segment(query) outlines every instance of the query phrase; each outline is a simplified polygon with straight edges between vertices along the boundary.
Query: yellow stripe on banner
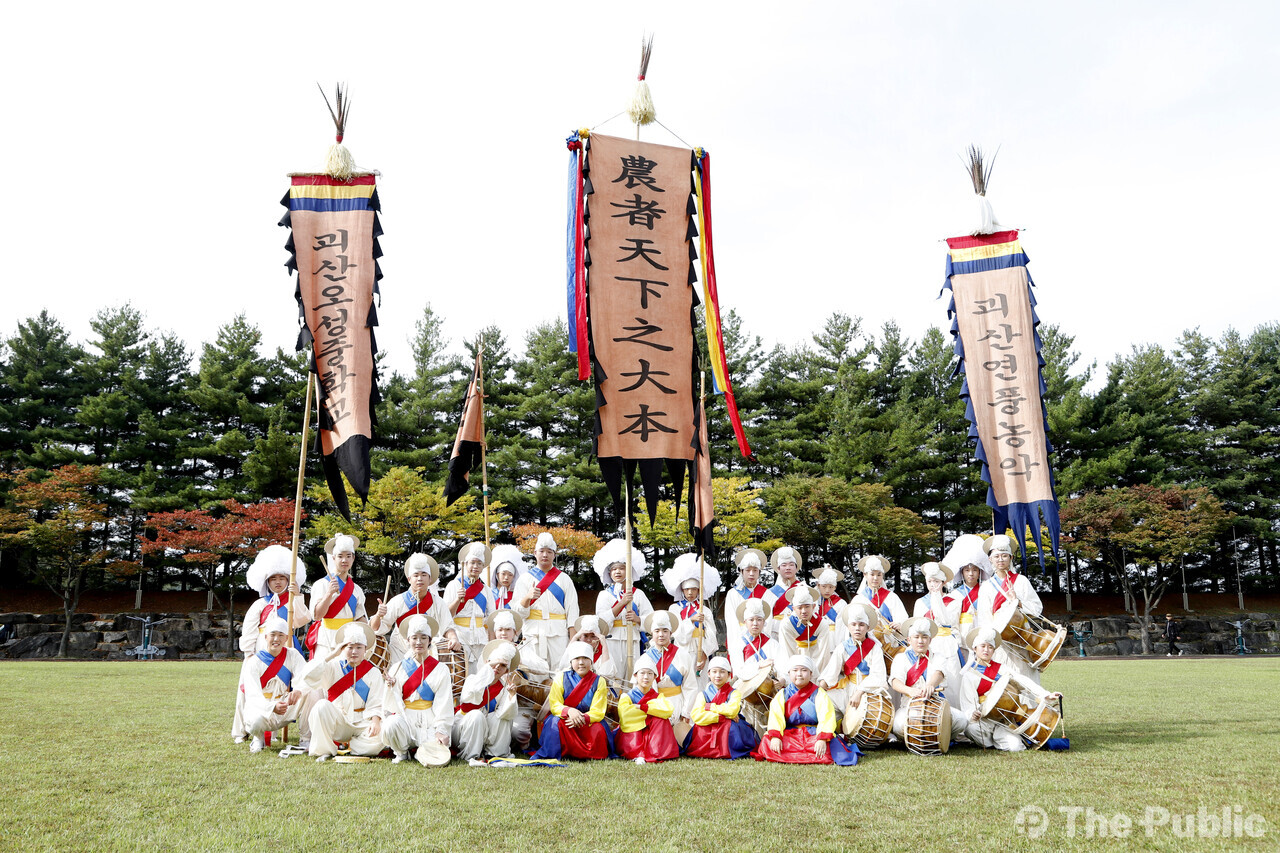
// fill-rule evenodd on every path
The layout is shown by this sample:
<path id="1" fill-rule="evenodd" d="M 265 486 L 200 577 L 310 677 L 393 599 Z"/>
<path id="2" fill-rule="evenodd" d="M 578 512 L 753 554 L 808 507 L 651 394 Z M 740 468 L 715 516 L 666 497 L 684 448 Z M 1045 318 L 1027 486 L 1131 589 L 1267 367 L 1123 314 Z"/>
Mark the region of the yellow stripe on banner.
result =
<path id="1" fill-rule="evenodd" d="M 367 185 L 350 185 L 334 186 L 314 185 L 290 186 L 290 198 L 350 199 L 355 198 L 371 198 L 375 188 L 373 184 Z"/>
<path id="2" fill-rule="evenodd" d="M 728 386 L 717 354 L 718 350 L 717 343 L 721 337 L 716 308 L 711 299 L 706 239 L 705 207 L 700 178 L 695 169 L 695 174 L 693 182 L 697 200 L 701 274 L 703 294 L 704 320 L 707 333 L 708 358 L 718 388 L 722 391 Z"/>
<path id="3" fill-rule="evenodd" d="M 963 249 L 951 249 L 951 258 L 953 263 L 958 263 L 992 258 L 1021 253 L 1020 240 L 1014 240 L 1010 242 Z"/>

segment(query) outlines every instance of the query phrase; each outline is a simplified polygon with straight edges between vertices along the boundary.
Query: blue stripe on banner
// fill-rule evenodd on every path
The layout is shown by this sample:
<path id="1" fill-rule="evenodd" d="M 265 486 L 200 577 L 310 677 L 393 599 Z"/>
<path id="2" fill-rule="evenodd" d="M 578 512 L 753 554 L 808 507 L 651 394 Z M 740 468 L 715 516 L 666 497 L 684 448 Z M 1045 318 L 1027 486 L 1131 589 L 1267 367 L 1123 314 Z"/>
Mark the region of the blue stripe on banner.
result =
<path id="1" fill-rule="evenodd" d="M 309 198 L 290 198 L 290 210 L 302 210 L 322 212 L 369 210 L 369 198 L 331 199 Z"/>
<path id="2" fill-rule="evenodd" d="M 579 150 L 570 150 L 567 203 L 566 248 L 567 294 L 567 322 L 570 353 L 577 353 L 576 306 L 576 225 L 577 195 L 579 189 L 577 177 Z M 577 138 L 576 133 L 570 140 Z"/>
<path id="3" fill-rule="evenodd" d="M 964 262 L 950 263 L 950 274 L 955 275 L 976 273 L 1027 265 L 1028 259 L 1024 252 L 1015 254 Z"/>

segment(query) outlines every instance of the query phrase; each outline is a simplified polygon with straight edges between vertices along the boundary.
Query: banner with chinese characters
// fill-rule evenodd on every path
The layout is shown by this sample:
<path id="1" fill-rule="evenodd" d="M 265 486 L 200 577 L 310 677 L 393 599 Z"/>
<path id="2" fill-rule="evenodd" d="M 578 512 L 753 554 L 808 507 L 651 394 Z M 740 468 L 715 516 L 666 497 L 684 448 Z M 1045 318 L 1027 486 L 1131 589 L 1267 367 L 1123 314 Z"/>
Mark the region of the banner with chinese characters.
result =
<path id="1" fill-rule="evenodd" d="M 692 195 L 693 153 L 687 149 L 593 134 L 585 144 L 584 217 L 591 224 L 583 238 L 589 349 L 597 392 L 597 408 L 594 443 L 604 479 L 617 502 L 623 473 L 638 467 L 651 518 L 656 511 L 663 467 L 672 475 L 678 504 L 687 465 L 695 458 L 695 344 L 693 318 L 696 251 L 690 239 L 697 236 L 692 217 L 697 211 Z"/>
<path id="2" fill-rule="evenodd" d="M 958 361 L 957 372 L 963 371 L 964 379 L 961 391 L 984 481 L 989 485 L 987 502 L 993 508 L 995 532 L 1011 529 L 1018 538 L 1040 542 L 1041 515 L 1056 553 L 1060 528 L 1049 455 L 1052 449 L 1047 437 L 1040 343 L 1032 282 L 1016 230 L 985 235 L 948 238 L 947 285 L 953 294 L 949 309 Z"/>
<path id="3" fill-rule="evenodd" d="M 291 227 L 289 269 L 296 271 L 300 329 L 298 350 L 311 343 L 311 368 L 318 382 L 318 425 L 323 467 L 333 499 L 345 517 L 350 513 L 340 473 L 344 474 L 361 499 L 367 498 L 370 482 L 369 450 L 379 395 L 374 357 L 377 348 L 372 327 L 378 325 L 374 300 L 382 274 L 376 261 L 381 254 L 377 239 L 381 234 L 374 174 L 357 175 L 344 182 L 324 175 L 292 175 L 290 190 L 282 202 L 289 210 L 279 224 Z"/>

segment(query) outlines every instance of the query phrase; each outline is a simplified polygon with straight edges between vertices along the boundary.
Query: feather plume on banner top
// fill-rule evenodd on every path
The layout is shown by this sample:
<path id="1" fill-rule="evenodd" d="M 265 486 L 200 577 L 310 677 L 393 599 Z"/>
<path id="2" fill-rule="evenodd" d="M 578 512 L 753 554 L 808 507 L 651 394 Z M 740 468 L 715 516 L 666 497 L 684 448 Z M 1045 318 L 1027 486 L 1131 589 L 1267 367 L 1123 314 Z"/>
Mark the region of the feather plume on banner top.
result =
<path id="1" fill-rule="evenodd" d="M 988 485 L 987 504 L 992 508 L 995 532 L 1011 529 L 1020 540 L 1041 541 L 1042 518 L 1055 554 L 1059 544 L 1060 523 L 1049 454 L 1053 451 L 1047 435 L 1047 413 L 1044 402 L 1045 384 L 1033 284 L 1016 228 L 1002 230 L 986 195 L 993 161 L 988 163 L 975 145 L 969 149 L 966 167 L 979 201 L 979 222 L 963 236 L 949 238 L 944 289 L 952 291 L 948 310 L 958 363 L 954 372 L 963 376 L 961 393 L 983 479 Z M 1042 569 L 1044 565 L 1043 549 L 1037 549 Z"/>
<path id="2" fill-rule="evenodd" d="M 583 128 L 567 138 L 570 157 L 566 254 L 569 349 L 578 355 L 579 379 L 594 378 L 596 391 L 594 446 L 604 480 L 618 508 L 622 501 L 622 480 L 639 471 L 651 522 L 656 512 L 664 467 L 672 479 L 676 506 L 680 505 L 686 473 L 695 479 L 699 442 L 695 309 L 699 300 L 694 288 L 702 272 L 714 382 L 729 402 L 730 417 L 744 455 L 750 454 L 732 398 L 719 319 L 711 239 L 709 156 L 705 151 L 603 135 Z M 645 78 L 651 53 L 651 36 L 643 42 L 639 85 L 629 115 L 638 128 L 655 120 Z"/>
<path id="3" fill-rule="evenodd" d="M 376 420 L 375 407 L 380 400 L 374 359 L 377 349 L 373 328 L 378 324 L 375 303 L 380 294 L 380 208 L 376 186 L 377 171 L 359 171 L 343 142 L 351 102 L 344 87 L 338 85 L 334 103 L 324 98 L 336 128 L 336 141 L 329 149 L 323 171 L 290 173 L 291 186 L 281 202 L 288 210 L 278 224 L 290 228 L 287 268 L 298 275 L 295 293 L 299 308 L 298 351 L 311 344 L 310 368 L 316 377 L 318 392 L 318 439 L 326 481 L 339 512 L 350 518 L 343 474 L 362 500 L 367 499 L 371 477 L 369 452 Z"/>

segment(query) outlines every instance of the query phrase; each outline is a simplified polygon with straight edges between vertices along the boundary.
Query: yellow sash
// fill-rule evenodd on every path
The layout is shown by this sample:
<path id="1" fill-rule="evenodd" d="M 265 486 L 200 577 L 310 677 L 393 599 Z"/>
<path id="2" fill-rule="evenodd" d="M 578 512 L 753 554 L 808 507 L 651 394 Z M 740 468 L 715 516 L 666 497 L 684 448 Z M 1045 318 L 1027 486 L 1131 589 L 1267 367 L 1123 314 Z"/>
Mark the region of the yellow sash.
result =
<path id="1" fill-rule="evenodd" d="M 323 627 L 327 629 L 336 630 L 349 623 L 355 620 L 351 618 L 336 617 L 334 618 L 324 618 L 322 621 Z"/>
<path id="2" fill-rule="evenodd" d="M 563 621 L 567 619 L 566 613 L 554 613 L 530 609 L 528 618 L 531 620 L 559 620 Z"/>
<path id="3" fill-rule="evenodd" d="M 429 700 L 418 699 L 404 703 L 406 709 L 413 710 L 425 710 L 432 707 L 433 702 Z"/>

